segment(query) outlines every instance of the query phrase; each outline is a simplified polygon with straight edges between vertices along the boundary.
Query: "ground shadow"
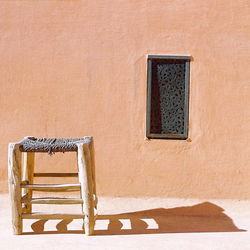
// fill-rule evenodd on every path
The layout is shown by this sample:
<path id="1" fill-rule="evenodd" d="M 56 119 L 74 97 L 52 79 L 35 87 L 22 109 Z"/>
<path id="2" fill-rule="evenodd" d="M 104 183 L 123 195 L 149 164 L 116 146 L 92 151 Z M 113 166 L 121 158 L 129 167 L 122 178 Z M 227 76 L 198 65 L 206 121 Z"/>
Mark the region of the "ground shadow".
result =
<path id="1" fill-rule="evenodd" d="M 69 230 L 67 229 L 67 225 L 71 223 L 74 220 L 70 219 L 65 219 L 60 221 L 56 226 L 57 231 L 46 231 L 44 230 L 45 224 L 48 220 L 46 220 L 42 219 L 44 220 L 39 220 L 35 222 L 31 225 L 33 232 L 25 232 L 21 233 L 24 235 L 43 234 L 84 234 L 84 230 Z"/>
<path id="2" fill-rule="evenodd" d="M 223 214 L 224 209 L 210 202 L 205 202 L 193 206 L 181 207 L 166 209 L 162 208 L 114 215 L 102 215 L 98 216 L 98 220 L 110 220 L 110 222 L 107 230 L 96 230 L 95 233 L 97 235 L 132 234 L 175 233 L 207 232 L 238 232 L 247 231 L 237 228 L 234 224 L 232 219 L 224 213 Z M 131 223 L 131 229 L 123 229 L 123 224 L 119 221 L 129 219 Z M 150 225 L 151 221 L 156 222 Z M 153 226 L 155 228 L 149 228 Z"/>
<path id="3" fill-rule="evenodd" d="M 237 228 L 232 219 L 224 213 L 223 214 L 224 209 L 210 202 L 205 202 L 196 205 L 183 207 L 169 208 L 171 209 L 160 208 L 135 212 L 109 215 L 98 215 L 97 222 L 108 220 L 108 227 L 105 229 L 97 229 L 94 231 L 94 235 L 116 235 L 139 234 L 175 233 L 214 232 L 243 232 L 247 230 Z M 60 233 L 85 233 L 81 230 L 67 230 L 67 226 L 72 220 L 63 220 L 57 224 L 57 231 L 52 232 L 52 231 L 47 232 L 43 231 L 46 220 L 40 220 L 32 224 L 33 233 L 25 233 L 23 234 Z M 128 222 L 128 228 L 124 227 L 124 222 Z"/>

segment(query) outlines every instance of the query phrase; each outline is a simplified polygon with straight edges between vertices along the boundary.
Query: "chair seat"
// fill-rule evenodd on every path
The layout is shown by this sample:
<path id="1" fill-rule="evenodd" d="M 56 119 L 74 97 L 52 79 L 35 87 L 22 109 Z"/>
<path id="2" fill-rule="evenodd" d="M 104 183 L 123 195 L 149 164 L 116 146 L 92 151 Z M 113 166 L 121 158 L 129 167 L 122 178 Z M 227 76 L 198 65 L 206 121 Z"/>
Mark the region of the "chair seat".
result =
<path id="1" fill-rule="evenodd" d="M 16 143 L 9 143 L 8 150 L 8 173 L 10 196 L 11 196 L 12 226 L 14 234 L 23 234 L 23 219 L 74 219 L 78 218 L 83 219 L 84 231 L 86 235 L 90 235 L 94 232 L 95 218 L 95 213 L 97 206 L 97 201 L 95 179 L 94 151 L 93 136 L 87 136 L 80 138 L 38 138 L 29 136 Z M 35 152 L 45 152 L 52 154 L 55 152 L 65 152 L 67 151 L 78 151 L 75 155 L 77 159 L 77 167 L 78 173 L 41 173 L 34 172 L 35 164 Z M 58 214 L 36 213 L 32 212 L 33 204 L 81 204 L 82 210 L 82 214 Z M 78 177 L 78 183 L 50 184 L 46 183 L 42 184 L 34 183 L 34 177 L 39 177 L 39 173 L 41 177 Z M 77 191 L 81 197 L 74 199 L 70 197 L 64 199 L 57 197 L 39 197 L 39 199 L 33 196 L 33 191 L 46 192 L 72 192 Z"/>
<path id="2" fill-rule="evenodd" d="M 26 137 L 22 140 L 19 142 L 20 148 L 19 148 L 21 152 L 48 152 L 46 153 L 52 154 L 56 152 L 60 152 L 77 151 L 77 144 L 84 143 L 88 143 L 91 139 L 91 137 L 87 136 L 86 137 L 80 138 L 44 138 Z"/>

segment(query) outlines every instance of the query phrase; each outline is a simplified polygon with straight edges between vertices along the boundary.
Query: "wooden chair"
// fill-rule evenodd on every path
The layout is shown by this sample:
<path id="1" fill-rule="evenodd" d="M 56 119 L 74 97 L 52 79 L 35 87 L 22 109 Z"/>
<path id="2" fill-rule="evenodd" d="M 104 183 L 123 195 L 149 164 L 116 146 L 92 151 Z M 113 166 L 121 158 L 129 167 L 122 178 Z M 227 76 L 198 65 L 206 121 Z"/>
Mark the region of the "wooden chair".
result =
<path id="1" fill-rule="evenodd" d="M 23 219 L 70 219 L 83 218 L 85 234 L 90 235 L 93 233 L 95 221 L 95 211 L 97 204 L 95 178 L 94 153 L 93 138 L 89 136 L 88 137 L 67 139 L 45 138 L 40 139 L 33 137 L 26 137 L 21 141 L 17 143 L 9 143 L 8 154 L 8 165 L 9 189 L 11 198 L 12 216 L 12 225 L 14 234 L 22 234 L 23 230 Z M 77 151 L 78 173 L 34 173 L 34 161 L 36 152 L 46 152 L 50 154 L 57 152 L 67 152 L 70 151 Z M 58 214 L 36 213 L 32 213 L 32 204 L 82 204 L 82 214 Z M 48 177 L 61 177 L 78 176 L 79 183 L 75 184 L 33 184 L 33 176 L 37 177 L 41 176 Z M 80 191 L 80 198 L 32 198 L 32 191 L 58 192 L 59 191 Z"/>

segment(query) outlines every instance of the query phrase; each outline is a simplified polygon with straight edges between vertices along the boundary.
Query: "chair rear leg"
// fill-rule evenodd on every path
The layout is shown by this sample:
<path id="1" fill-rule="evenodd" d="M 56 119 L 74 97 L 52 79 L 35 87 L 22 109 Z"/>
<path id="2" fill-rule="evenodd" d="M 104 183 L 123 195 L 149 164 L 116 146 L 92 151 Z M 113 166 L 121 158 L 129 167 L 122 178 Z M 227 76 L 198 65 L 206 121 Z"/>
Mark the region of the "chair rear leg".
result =
<path id="1" fill-rule="evenodd" d="M 27 183 L 28 184 L 33 184 L 34 165 L 35 153 L 33 152 L 24 152 L 23 155 L 23 181 Z M 24 197 L 27 199 L 31 199 L 32 197 L 32 190 L 24 189 L 22 191 L 23 198 Z M 29 202 L 28 202 L 24 204 L 24 206 L 23 211 L 26 213 L 31 213 L 32 211 L 32 204 Z"/>

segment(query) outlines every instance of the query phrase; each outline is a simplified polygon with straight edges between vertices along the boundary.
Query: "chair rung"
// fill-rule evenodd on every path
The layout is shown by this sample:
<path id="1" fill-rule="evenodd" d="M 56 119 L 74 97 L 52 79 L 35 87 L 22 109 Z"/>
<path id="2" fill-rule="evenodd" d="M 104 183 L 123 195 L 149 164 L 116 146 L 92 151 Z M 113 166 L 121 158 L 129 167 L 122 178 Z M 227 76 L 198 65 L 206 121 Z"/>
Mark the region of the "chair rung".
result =
<path id="1" fill-rule="evenodd" d="M 78 173 L 34 173 L 34 175 L 32 176 L 37 177 L 78 177 Z"/>
<path id="2" fill-rule="evenodd" d="M 39 213 L 24 213 L 23 215 L 22 213 L 22 218 L 25 219 L 79 219 L 84 218 L 84 215 L 82 214 L 55 214 Z"/>
<path id="3" fill-rule="evenodd" d="M 22 201 L 22 203 L 40 204 L 81 204 L 83 203 L 82 199 L 74 198 L 23 198 Z"/>
<path id="4" fill-rule="evenodd" d="M 21 184 L 28 184 L 28 181 L 27 180 L 23 180 L 22 182 L 21 180 Z"/>
<path id="5" fill-rule="evenodd" d="M 79 191 L 81 186 L 80 184 L 21 184 L 21 188 L 23 188 L 32 190 L 37 191 L 54 192 L 66 192 L 75 191 Z"/>

